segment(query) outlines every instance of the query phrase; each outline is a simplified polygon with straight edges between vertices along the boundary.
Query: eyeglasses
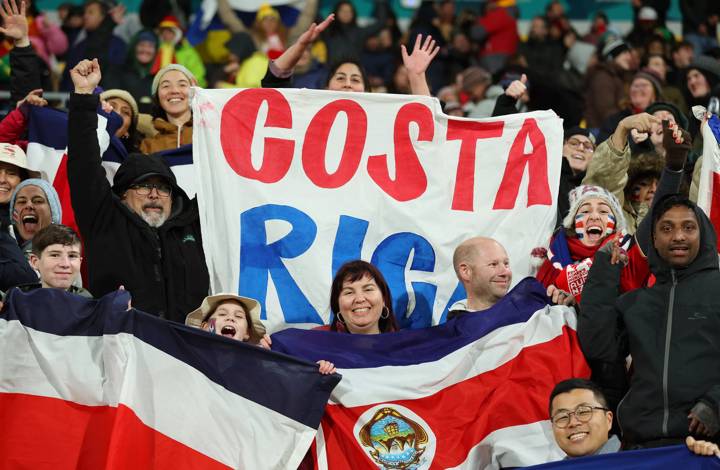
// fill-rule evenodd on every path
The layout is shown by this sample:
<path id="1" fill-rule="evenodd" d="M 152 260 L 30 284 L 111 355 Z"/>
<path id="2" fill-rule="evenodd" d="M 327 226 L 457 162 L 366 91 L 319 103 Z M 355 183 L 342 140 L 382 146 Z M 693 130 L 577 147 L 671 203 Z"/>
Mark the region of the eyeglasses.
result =
<path id="1" fill-rule="evenodd" d="M 572 414 L 576 417 L 579 422 L 584 423 L 589 422 L 591 419 L 595 410 L 609 411 L 609 408 L 594 406 L 582 405 L 577 407 L 574 411 L 564 411 L 557 414 L 551 418 L 552 424 L 556 427 L 560 429 L 566 428 L 570 423 Z"/>
<path id="2" fill-rule="evenodd" d="M 146 196 L 150 194 L 154 188 L 156 189 L 159 196 L 165 198 L 169 197 L 173 191 L 170 185 L 164 184 L 141 183 L 139 184 L 135 184 L 130 186 L 130 188 L 136 191 L 138 195 L 142 196 Z"/>
<path id="3" fill-rule="evenodd" d="M 569 139 L 566 143 L 572 147 L 579 148 L 583 147 L 587 150 L 593 151 L 594 149 L 594 145 L 590 142 L 583 142 L 576 139 Z"/>

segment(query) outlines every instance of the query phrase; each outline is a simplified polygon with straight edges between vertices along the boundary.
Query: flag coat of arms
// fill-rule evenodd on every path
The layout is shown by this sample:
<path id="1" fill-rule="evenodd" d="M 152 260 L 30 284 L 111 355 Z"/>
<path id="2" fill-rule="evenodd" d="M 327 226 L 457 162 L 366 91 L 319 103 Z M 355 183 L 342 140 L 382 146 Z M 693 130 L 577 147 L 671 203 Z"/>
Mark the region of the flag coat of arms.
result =
<path id="1" fill-rule="evenodd" d="M 573 377 L 589 377 L 590 371 L 577 342 L 575 313 L 572 308 L 549 305 L 545 291 L 535 279 L 527 278 L 521 282 L 490 310 L 467 314 L 436 327 L 375 335 L 351 335 L 326 331 L 284 330 L 272 336 L 274 349 L 314 361 L 324 359 L 333 362 L 344 378 L 333 392 L 313 449 L 316 468 L 343 469 L 468 469 L 525 466 L 561 459 L 564 455 L 554 442 L 548 415 L 548 398 L 556 382 Z"/>
<path id="2" fill-rule="evenodd" d="M 11 290 L 0 318 L 0 467 L 37 469 L 275 469 L 296 468 L 312 442 L 331 391 L 340 379 L 338 375 L 319 375 L 317 365 L 161 319 L 132 309 L 127 311 L 128 293 L 112 293 L 99 300 L 86 299 L 55 289 L 38 289 L 28 293 Z"/>

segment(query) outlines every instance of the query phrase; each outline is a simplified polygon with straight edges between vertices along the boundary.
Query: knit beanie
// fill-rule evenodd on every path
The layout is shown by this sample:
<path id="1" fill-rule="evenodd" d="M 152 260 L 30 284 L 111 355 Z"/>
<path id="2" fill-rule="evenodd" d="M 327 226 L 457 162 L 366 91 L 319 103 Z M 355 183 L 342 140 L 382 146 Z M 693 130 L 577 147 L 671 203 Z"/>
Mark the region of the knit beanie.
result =
<path id="1" fill-rule="evenodd" d="M 631 83 L 638 79 L 644 79 L 650 82 L 654 89 L 655 93 L 655 99 L 658 100 L 662 99 L 662 85 L 659 77 L 651 70 L 647 68 L 643 68 L 643 69 L 637 72 L 633 77 Z"/>
<path id="2" fill-rule="evenodd" d="M 197 80 L 193 73 L 184 66 L 179 64 L 169 64 L 158 71 L 153 80 L 151 90 L 151 95 L 156 95 L 160 82 L 163 76 L 168 72 L 174 70 L 178 71 L 182 73 L 188 78 L 193 86 L 197 85 Z"/>
<path id="3" fill-rule="evenodd" d="M 51 218 L 51 223 L 60 224 L 62 219 L 62 210 L 58 194 L 50 183 L 42 179 L 35 178 L 32 178 L 21 181 L 15 188 L 11 197 L 10 204 L 10 211 L 12 213 L 17 195 L 22 188 L 28 186 L 36 186 L 43 190 L 45 194 L 50 208 Z"/>
<path id="4" fill-rule="evenodd" d="M 720 82 L 720 61 L 710 56 L 702 55 L 695 58 L 692 63 L 688 66 L 687 71 L 695 69 L 704 75 L 711 90 Z"/>
<path id="5" fill-rule="evenodd" d="M 595 198 L 599 198 L 605 201 L 610 207 L 616 220 L 615 228 L 617 232 L 622 232 L 626 230 L 626 221 L 620 204 L 617 198 L 611 193 L 604 188 L 598 186 L 586 185 L 580 185 L 572 190 L 569 195 L 570 209 L 563 221 L 563 226 L 569 229 L 573 229 L 575 222 L 575 217 L 581 205 L 589 199 Z"/>
<path id="6" fill-rule="evenodd" d="M 113 98 L 117 98 L 121 99 L 129 104 L 132 110 L 133 115 L 131 119 L 137 119 L 139 113 L 138 106 L 135 100 L 130 93 L 124 90 L 120 89 L 111 89 L 103 92 L 100 96 L 101 99 L 106 101 Z"/>
<path id="7" fill-rule="evenodd" d="M 625 43 L 622 39 L 616 38 L 606 43 L 602 50 L 601 55 L 604 60 L 610 60 L 615 58 L 625 51 L 629 51 L 630 49 L 627 43 Z"/>

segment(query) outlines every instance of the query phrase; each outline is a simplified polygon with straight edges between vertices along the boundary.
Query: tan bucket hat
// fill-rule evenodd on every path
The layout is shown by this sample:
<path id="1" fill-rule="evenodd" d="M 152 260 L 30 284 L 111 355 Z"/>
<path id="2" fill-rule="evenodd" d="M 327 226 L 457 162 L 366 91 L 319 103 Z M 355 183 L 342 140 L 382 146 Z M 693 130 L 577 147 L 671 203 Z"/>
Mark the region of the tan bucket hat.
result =
<path id="1" fill-rule="evenodd" d="M 185 324 L 189 326 L 200 328 L 203 322 L 214 312 L 218 305 L 225 301 L 230 300 L 236 301 L 242 304 L 248 313 L 249 317 L 250 335 L 250 341 L 256 343 L 261 339 L 266 332 L 265 326 L 260 319 L 261 309 L 261 305 L 257 300 L 228 293 L 222 293 L 205 297 L 199 308 L 198 308 L 187 315 Z"/>

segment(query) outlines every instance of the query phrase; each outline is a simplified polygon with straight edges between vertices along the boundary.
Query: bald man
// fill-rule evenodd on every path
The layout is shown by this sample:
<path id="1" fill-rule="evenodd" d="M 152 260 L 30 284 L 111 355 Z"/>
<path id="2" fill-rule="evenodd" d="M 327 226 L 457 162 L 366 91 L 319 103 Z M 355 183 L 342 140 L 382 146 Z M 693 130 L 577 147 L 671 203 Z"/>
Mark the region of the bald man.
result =
<path id="1" fill-rule="evenodd" d="M 462 242 L 456 249 L 453 256 L 453 264 L 457 277 L 463 285 L 467 294 L 467 299 L 453 305 L 448 315 L 448 320 L 466 313 L 482 311 L 491 307 L 505 295 L 509 289 L 512 279 L 509 257 L 504 247 L 494 239 L 485 237 L 475 237 Z"/>

